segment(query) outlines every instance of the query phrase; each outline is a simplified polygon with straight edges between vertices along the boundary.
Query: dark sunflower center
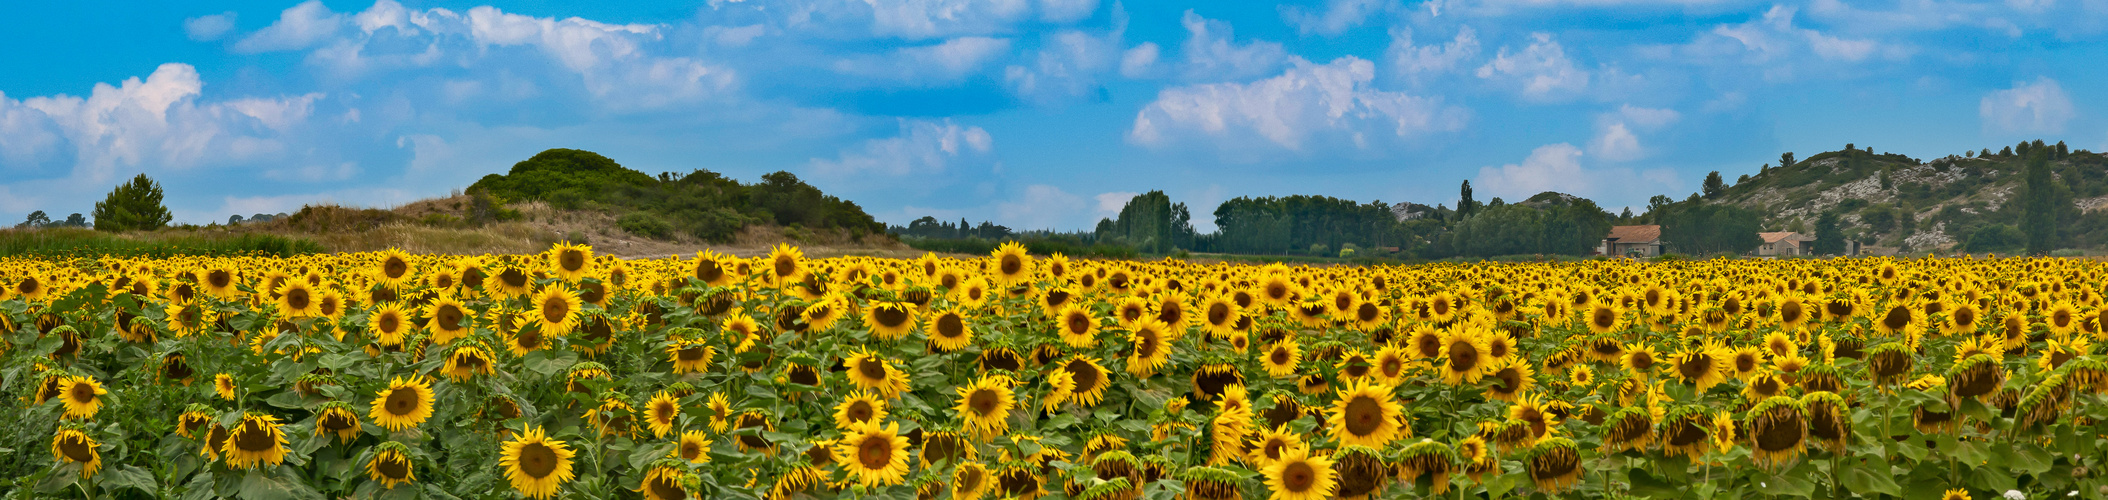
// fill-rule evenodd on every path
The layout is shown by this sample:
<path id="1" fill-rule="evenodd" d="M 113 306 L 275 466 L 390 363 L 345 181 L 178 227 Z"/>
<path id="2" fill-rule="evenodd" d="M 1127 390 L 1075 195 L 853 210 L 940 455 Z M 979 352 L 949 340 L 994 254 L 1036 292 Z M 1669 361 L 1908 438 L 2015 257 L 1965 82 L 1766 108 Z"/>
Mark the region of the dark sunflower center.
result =
<path id="1" fill-rule="evenodd" d="M 1348 402 L 1344 414 L 1346 429 L 1355 436 L 1368 436 L 1380 429 L 1384 418 L 1381 403 L 1374 398 L 1364 395 L 1355 397 Z"/>
<path id="2" fill-rule="evenodd" d="M 1083 393 L 1094 390 L 1100 382 L 1101 375 L 1097 369 L 1083 360 L 1076 360 L 1071 362 L 1064 368 L 1070 373 L 1075 384 L 1074 392 Z"/>
<path id="3" fill-rule="evenodd" d="M 59 440 L 58 449 L 70 460 L 83 463 L 92 462 L 96 458 L 94 449 L 90 447 L 84 438 L 70 435 Z"/>
<path id="4" fill-rule="evenodd" d="M 1467 342 L 1453 342 L 1448 347 L 1450 365 L 1451 371 L 1466 372 L 1474 370 L 1479 362 L 1479 353 L 1477 347 Z"/>
<path id="5" fill-rule="evenodd" d="M 410 464 L 407 459 L 390 455 L 376 460 L 376 470 L 380 472 L 384 477 L 394 480 L 401 480 L 408 476 L 410 469 Z"/>
<path id="6" fill-rule="evenodd" d="M 588 282 L 581 285 L 581 292 L 580 296 L 582 301 L 592 303 L 601 303 L 606 294 L 605 284 L 593 282 Z"/>
<path id="7" fill-rule="evenodd" d="M 1168 325 L 1177 325 L 1183 321 L 1183 307 L 1176 302 L 1166 302 L 1162 306 L 1158 315 L 1158 319 Z"/>
<path id="8" fill-rule="evenodd" d="M 1369 367 L 1366 359 L 1358 356 L 1347 359 L 1345 367 L 1341 371 L 1352 377 L 1362 377 L 1368 374 Z"/>
<path id="9" fill-rule="evenodd" d="M 1079 335 L 1089 331 L 1092 322 L 1086 313 L 1071 313 L 1066 319 L 1066 327 L 1069 333 Z"/>
<path id="10" fill-rule="evenodd" d="M 851 403 L 846 412 L 850 420 L 857 422 L 869 421 L 875 410 L 870 402 L 859 400 Z"/>
<path id="11" fill-rule="evenodd" d="M 1356 316 L 1359 321 L 1364 322 L 1372 322 L 1378 319 L 1381 312 L 1380 308 L 1371 303 L 1364 303 L 1356 307 Z"/>
<path id="12" fill-rule="evenodd" d="M 1668 444 L 1675 446 L 1685 446 L 1700 442 L 1707 437 L 1706 431 L 1701 427 L 1686 419 L 1677 422 L 1669 433 Z"/>
<path id="13" fill-rule="evenodd" d="M 1136 352 L 1137 357 L 1146 359 L 1154 357 L 1158 353 L 1159 335 L 1153 330 L 1144 330 L 1138 333 L 1139 338 L 1136 343 Z"/>
<path id="14" fill-rule="evenodd" d="M 384 333 L 392 334 L 398 331 L 401 326 L 401 319 L 398 315 L 391 313 L 383 313 L 378 323 L 379 330 Z"/>
<path id="15" fill-rule="evenodd" d="M 457 330 L 461 328 L 461 323 L 465 316 L 462 310 L 457 306 L 449 304 L 440 307 L 435 317 L 441 329 L 449 331 Z"/>
<path id="16" fill-rule="evenodd" d="M 406 387 L 393 390 L 385 401 L 384 408 L 392 415 L 399 417 L 408 416 L 417 411 L 420 406 L 420 402 L 414 390 Z"/>
<path id="17" fill-rule="evenodd" d="M 891 439 L 884 439 L 880 436 L 867 436 L 858 446 L 858 461 L 864 468 L 875 470 L 883 469 L 889 466 L 894 452 Z"/>
<path id="18" fill-rule="evenodd" d="M 1759 449 L 1769 452 L 1779 452 L 1798 446 L 1803 438 L 1803 422 L 1798 414 L 1779 415 L 1775 414 L 1770 416 L 1771 420 L 1768 425 L 1761 425 L 1757 432 L 1756 441 Z"/>
<path id="19" fill-rule="evenodd" d="M 1737 372 L 1748 372 L 1755 369 L 1757 364 L 1757 356 L 1747 353 L 1738 353 L 1734 359 L 1734 366 Z"/>
<path id="20" fill-rule="evenodd" d="M 1276 346 L 1270 353 L 1269 359 L 1272 364 L 1279 365 L 1284 365 L 1292 360 L 1292 355 L 1285 346 Z"/>
<path id="21" fill-rule="evenodd" d="M 270 431 L 257 421 L 252 420 L 243 424 L 235 434 L 234 439 L 236 447 L 241 450 L 251 452 L 264 452 L 276 448 L 277 441 Z"/>
<path id="22" fill-rule="evenodd" d="M 965 334 L 965 329 L 962 317 L 956 314 L 945 314 L 937 318 L 936 325 L 937 334 L 942 337 L 950 339 L 955 339 L 961 337 Z"/>
<path id="23" fill-rule="evenodd" d="M 586 260 L 583 252 L 575 249 L 567 249 L 559 253 L 558 258 L 559 264 L 562 270 L 569 272 L 575 272 L 583 269 Z"/>
<path id="24" fill-rule="evenodd" d="M 980 488 L 983 481 L 985 482 L 984 473 L 977 469 L 969 469 L 960 473 L 954 486 L 955 492 L 975 492 Z"/>
<path id="25" fill-rule="evenodd" d="M 1896 330 L 1904 328 L 1908 326 L 1911 320 L 1911 315 L 1909 310 L 1903 306 L 1897 306 L 1892 308 L 1884 317 L 1882 321 L 1883 326 L 1891 330 Z"/>
<path id="26" fill-rule="evenodd" d="M 79 404 L 86 404 L 94 401 L 96 396 L 94 391 L 94 387 L 87 383 L 74 383 L 68 392 L 70 399 Z"/>
<path id="27" fill-rule="evenodd" d="M 1316 482 L 1316 472 L 1310 464 L 1304 461 L 1296 461 L 1288 464 L 1283 470 L 1281 479 L 1285 492 L 1296 494 L 1308 492 L 1313 488 Z"/>
<path id="28" fill-rule="evenodd" d="M 1230 314 L 1230 306 L 1226 303 L 1214 303 L 1209 306 L 1207 313 L 1207 320 L 1212 325 L 1221 325 L 1228 321 Z"/>
<path id="29" fill-rule="evenodd" d="M 858 372 L 865 377 L 874 380 L 883 380 L 886 376 L 886 368 L 883 362 L 874 357 L 867 357 L 858 361 L 857 366 Z"/>
<path id="30" fill-rule="evenodd" d="M 519 449 L 517 464 L 520 471 L 536 479 L 548 477 L 558 468 L 559 457 L 554 449 L 543 443 L 537 442 L 526 444 Z"/>
<path id="31" fill-rule="evenodd" d="M 1612 310 L 1605 308 L 1599 308 L 1592 311 L 1591 320 L 1592 324 L 1600 328 L 1608 328 L 1615 324 L 1616 316 Z"/>
<path id="32" fill-rule="evenodd" d="M 1269 283 L 1263 292 L 1268 296 L 1270 300 L 1278 300 L 1286 297 L 1288 292 L 1287 287 L 1285 283 Z"/>
<path id="33" fill-rule="evenodd" d="M 334 431 L 349 429 L 356 420 L 352 417 L 340 412 L 328 412 L 318 421 L 325 430 Z"/>
<path id="34" fill-rule="evenodd" d="M 1277 438 L 1268 440 L 1262 449 L 1264 455 L 1270 459 L 1279 460 L 1281 457 L 1280 451 L 1288 444 L 1282 440 Z"/>
<path id="35" fill-rule="evenodd" d="M 968 399 L 968 406 L 979 416 L 986 417 L 994 414 L 998 409 L 1000 402 L 1000 396 L 995 389 L 982 388 L 972 392 Z"/>
<path id="36" fill-rule="evenodd" d="M 302 310 L 308 308 L 311 303 L 311 297 L 307 289 L 303 288 L 293 288 L 287 292 L 284 298 L 288 306 L 293 309 Z"/>
<path id="37" fill-rule="evenodd" d="M 571 311 L 568 302 L 559 297 L 552 296 L 544 300 L 542 304 L 541 311 L 544 322 L 549 323 L 559 323 L 565 320 L 569 315 Z"/>
<path id="38" fill-rule="evenodd" d="M 1515 392 L 1519 387 L 1521 383 L 1521 375 L 1515 368 L 1504 368 L 1495 374 L 1495 383 L 1492 388 L 1497 392 L 1505 394 Z"/>
<path id="39" fill-rule="evenodd" d="M 1654 360 L 1649 353 L 1643 351 L 1639 351 L 1631 354 L 1631 365 L 1636 370 L 1646 370 L 1651 368 L 1654 364 Z"/>
<path id="40" fill-rule="evenodd" d="M 1417 338 L 1415 344 L 1422 357 L 1433 357 L 1439 355 L 1441 347 L 1441 339 L 1435 335 L 1422 335 Z"/>
<path id="41" fill-rule="evenodd" d="M 692 460 L 702 455 L 702 448 L 696 443 L 684 440 L 680 445 L 679 455 L 686 460 Z"/>
<path id="42" fill-rule="evenodd" d="M 903 308 L 887 306 L 883 306 L 875 309 L 873 313 L 873 317 L 882 327 L 892 328 L 904 325 L 908 319 L 908 313 Z"/>
<path id="43" fill-rule="evenodd" d="M 1004 255 L 1000 261 L 999 269 L 1001 274 L 1006 275 L 1013 275 L 1021 272 L 1023 265 L 1022 259 L 1015 255 Z"/>
<path id="44" fill-rule="evenodd" d="M 1700 353 L 1688 356 L 1679 364 L 1678 371 L 1685 379 L 1698 379 L 1711 373 L 1713 363 L 1710 355 Z"/>
<path id="45" fill-rule="evenodd" d="M 696 266 L 692 275 L 697 279 L 706 282 L 713 282 L 719 279 L 724 273 L 723 269 L 719 266 L 717 262 L 710 260 L 701 260 Z"/>
<path id="46" fill-rule="evenodd" d="M 514 288 L 523 288 L 527 286 L 528 282 L 528 276 L 523 272 L 518 269 L 507 269 L 498 276 L 498 277 L 504 285 Z"/>
<path id="47" fill-rule="evenodd" d="M 209 285 L 215 288 L 223 288 L 229 286 L 232 278 L 231 273 L 224 270 L 215 270 L 208 273 L 207 281 Z M 24 282 L 22 292 L 31 293 L 37 291 L 38 285 L 33 278 Z"/>
<path id="48" fill-rule="evenodd" d="M 536 349 L 540 347 L 542 343 L 542 336 L 539 330 L 522 330 L 516 338 L 516 342 L 519 347 L 526 349 Z"/>

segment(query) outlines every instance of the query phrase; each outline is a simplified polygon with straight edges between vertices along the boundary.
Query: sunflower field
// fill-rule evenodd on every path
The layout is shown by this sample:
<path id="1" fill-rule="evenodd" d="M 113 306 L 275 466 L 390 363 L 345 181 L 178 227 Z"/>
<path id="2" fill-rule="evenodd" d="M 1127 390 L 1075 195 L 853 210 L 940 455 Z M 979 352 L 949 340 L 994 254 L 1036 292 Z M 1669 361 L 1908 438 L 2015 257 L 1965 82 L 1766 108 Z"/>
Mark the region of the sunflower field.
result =
<path id="1" fill-rule="evenodd" d="M 1369 498 L 2108 498 L 2108 353 L 2103 353 L 2108 264 L 2068 259 L 1848 259 L 1300 267 L 1030 257 L 1014 243 L 980 258 L 807 258 L 788 245 L 753 259 L 706 253 L 652 260 L 617 260 L 566 244 L 537 255 L 435 256 L 388 252 L 280 257 L 0 259 L 0 389 L 11 396 L 0 431 L 0 498 L 626 498 L 1278 499 Z"/>

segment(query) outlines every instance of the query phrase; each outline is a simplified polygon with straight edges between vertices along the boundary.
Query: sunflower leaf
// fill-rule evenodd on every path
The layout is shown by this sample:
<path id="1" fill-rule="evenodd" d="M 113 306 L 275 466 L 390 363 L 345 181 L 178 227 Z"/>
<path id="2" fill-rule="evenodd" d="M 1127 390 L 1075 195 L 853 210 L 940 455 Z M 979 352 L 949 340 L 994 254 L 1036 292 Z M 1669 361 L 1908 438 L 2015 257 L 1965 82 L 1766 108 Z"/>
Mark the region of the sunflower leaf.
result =
<path id="1" fill-rule="evenodd" d="M 2005 464 L 2012 470 L 2019 473 L 2038 474 L 2049 471 L 2054 458 L 2047 452 L 2038 447 L 2025 445 L 2017 445 L 2009 448 L 2004 448 L 2003 458 L 2001 462 Z"/>
<path id="2" fill-rule="evenodd" d="M 1789 472 L 1784 474 L 1764 474 L 1759 477 L 1761 490 L 1767 494 L 1800 497 L 1807 497 L 1812 495 L 1817 485 L 1807 478 L 1813 474 L 1798 474 Z"/>
<path id="3" fill-rule="evenodd" d="M 1976 468 L 1989 462 L 1993 457 L 1986 443 L 1974 441 L 1965 441 L 1957 444 L 1953 453 L 1955 458 L 1964 465 L 1972 468 Z"/>
<path id="4" fill-rule="evenodd" d="M 1856 464 L 1851 464 L 1852 460 L 1846 460 L 1845 470 L 1841 477 L 1841 481 L 1850 491 L 1858 493 L 1882 493 L 1894 496 L 1902 496 L 1902 489 L 1893 479 L 1888 462 L 1878 457 L 1860 458 Z"/>

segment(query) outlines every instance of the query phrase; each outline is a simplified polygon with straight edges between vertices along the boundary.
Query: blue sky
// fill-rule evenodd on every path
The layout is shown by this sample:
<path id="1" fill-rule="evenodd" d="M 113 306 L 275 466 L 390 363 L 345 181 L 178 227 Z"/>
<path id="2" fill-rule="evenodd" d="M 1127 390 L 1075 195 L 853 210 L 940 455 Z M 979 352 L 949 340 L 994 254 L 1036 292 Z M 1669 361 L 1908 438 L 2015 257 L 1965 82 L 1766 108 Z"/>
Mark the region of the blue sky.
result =
<path id="1" fill-rule="evenodd" d="M 1651 194 L 1688 195 L 1711 169 L 1735 178 L 1794 150 L 1803 157 L 1850 143 L 1926 158 L 2038 138 L 2094 150 L 2108 149 L 2108 0 L 1805 2 L 1558 0 L 1319 0 L 1291 3 L 1074 0 L 714 0 L 703 2 L 416 1 L 126 2 L 91 0 L 10 5 L 12 26 L 0 33 L 0 219 L 17 220 L 29 212 L 86 213 L 111 186 L 141 171 L 163 182 L 178 220 L 201 223 L 321 201 L 383 207 L 449 193 L 547 147 L 591 149 L 646 173 L 709 168 L 747 181 L 785 169 L 896 224 L 925 215 L 995 221 L 1017 228 L 1085 229 L 1135 192 L 1160 189 L 1192 207 L 1204 230 L 1217 203 L 1236 196 L 1318 194 L 1352 199 L 1454 204 L 1460 180 L 1471 180 L 1480 198 L 1521 198 L 1548 188 L 1594 198 L 1608 207 L 1642 205 Z"/>

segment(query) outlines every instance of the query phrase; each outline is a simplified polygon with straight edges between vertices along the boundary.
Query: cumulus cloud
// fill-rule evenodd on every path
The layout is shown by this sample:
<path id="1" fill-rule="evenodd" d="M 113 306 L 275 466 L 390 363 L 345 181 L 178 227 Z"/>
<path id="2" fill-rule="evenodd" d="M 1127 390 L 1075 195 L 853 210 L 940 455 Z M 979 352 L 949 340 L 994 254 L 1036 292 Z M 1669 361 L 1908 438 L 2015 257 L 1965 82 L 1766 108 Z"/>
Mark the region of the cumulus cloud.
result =
<path id="1" fill-rule="evenodd" d="M 1636 202 L 1652 193 L 1672 192 L 1679 186 L 1672 171 L 1664 170 L 1651 170 L 1639 172 L 1624 168 L 1590 168 L 1583 165 L 1584 151 L 1566 142 L 1537 147 L 1521 163 L 1482 167 L 1472 185 L 1488 195 L 1512 199 L 1522 199 L 1546 191 L 1556 191 L 1598 200 L 1605 206 L 1617 206 L 1623 202 Z"/>
<path id="2" fill-rule="evenodd" d="M 1480 78 L 1504 83 L 1517 88 L 1525 98 L 1533 100 L 1553 100 L 1581 92 L 1587 88 L 1590 76 L 1588 72 L 1579 68 L 1566 54 L 1564 48 L 1548 33 L 1539 32 L 1530 35 L 1531 43 L 1519 52 L 1506 47 L 1501 48 L 1494 60 L 1478 68 L 1476 75 Z"/>
<path id="3" fill-rule="evenodd" d="M 1869 39 L 1846 38 L 1794 25 L 1797 8 L 1775 4 L 1758 18 L 1742 23 L 1718 25 L 1677 49 L 1682 59 L 1699 64 L 1738 64 L 1764 68 L 1764 78 L 1775 80 L 1787 79 L 1801 72 L 1802 68 L 1820 63 L 1836 64 L 1855 64 L 1873 61 L 1899 61 L 1909 59 L 1916 51 L 1912 47 Z"/>
<path id="4" fill-rule="evenodd" d="M 1315 34 L 1330 36 L 1337 35 L 1358 26 L 1369 16 L 1382 8 L 1382 0 L 1328 0 L 1322 12 L 1313 12 L 1300 6 L 1290 5 L 1283 5 L 1278 8 L 1284 20 L 1304 35 Z"/>
<path id="5" fill-rule="evenodd" d="M 1067 23 L 1081 20 L 1090 17 L 1098 5 L 1098 0 L 1040 0 L 1041 16 L 1044 21 L 1055 23 Z"/>
<path id="6" fill-rule="evenodd" d="M 1367 147 L 1372 140 L 1460 129 L 1465 120 L 1466 111 L 1443 103 L 1441 99 L 1380 90 L 1373 87 L 1374 63 L 1348 55 L 1321 66 L 1295 57 L 1290 68 L 1280 75 L 1249 83 L 1200 84 L 1163 89 L 1155 100 L 1138 112 L 1127 138 L 1132 142 L 1147 146 L 1165 145 L 1182 137 L 1208 137 L 1242 144 L 1254 139 L 1288 150 L 1301 150 L 1312 138 L 1341 139 L 1356 147 Z"/>
<path id="7" fill-rule="evenodd" d="M 1148 74 L 1154 67 L 1160 55 L 1160 48 L 1155 42 L 1145 42 L 1123 52 L 1120 64 L 1120 71 L 1123 76 L 1130 78 L 1139 78 Z"/>
<path id="8" fill-rule="evenodd" d="M 1244 79 L 1271 73 L 1287 60 L 1289 54 L 1279 43 L 1255 40 L 1240 44 L 1234 43 L 1234 34 L 1231 25 L 1225 21 L 1206 19 L 1189 9 L 1182 15 L 1181 24 L 1190 33 L 1183 47 L 1185 77 L 1190 80 L 1206 80 L 1219 81 Z"/>
<path id="9" fill-rule="evenodd" d="M 1616 111 L 1600 114 L 1596 121 L 1596 134 L 1589 144 L 1589 152 L 1596 157 L 1609 161 L 1629 161 L 1645 157 L 1649 151 L 1642 145 L 1637 131 L 1653 131 L 1679 121 L 1682 115 L 1673 109 L 1637 107 L 1626 103 Z"/>
<path id="10" fill-rule="evenodd" d="M 1099 77 L 1110 72 L 1121 55 L 1119 44 L 1120 36 L 1118 32 L 1099 36 L 1075 30 L 1062 30 L 1045 39 L 1030 65 L 1013 65 L 1006 68 L 1005 78 L 1015 93 L 1035 102 L 1048 103 L 1094 94 L 1099 88 Z"/>
<path id="11" fill-rule="evenodd" d="M 868 2 L 873 34 L 914 39 L 943 38 L 967 34 L 989 34 L 1008 30 L 1011 25 L 1028 17 L 1032 9 L 1026 0 L 901 0 L 897 1 Z M 1071 14 L 1072 10 L 1060 10 L 1059 14 Z"/>
<path id="12" fill-rule="evenodd" d="M 186 19 L 183 26 L 188 39 L 195 41 L 210 41 L 217 40 L 233 29 L 238 14 L 232 11 L 219 14 L 202 16 Z"/>
<path id="13" fill-rule="evenodd" d="M 240 52 L 262 52 L 306 49 L 336 34 L 344 19 L 343 15 L 333 12 L 318 0 L 310 0 L 283 11 L 278 20 L 271 25 L 246 37 L 235 44 L 234 49 Z"/>
<path id="14" fill-rule="evenodd" d="M 1413 32 L 1409 27 L 1398 26 L 1390 31 L 1391 41 L 1386 53 L 1391 67 L 1414 84 L 1423 83 L 1423 79 L 1454 71 L 1466 62 L 1476 57 L 1481 49 L 1474 29 L 1467 26 L 1461 27 L 1455 37 L 1447 43 L 1432 45 L 1416 46 L 1412 40 Z"/>
<path id="15" fill-rule="evenodd" d="M 993 150 L 992 136 L 985 130 L 976 126 L 961 126 L 948 119 L 937 121 L 913 119 L 900 119 L 900 134 L 894 137 L 868 140 L 860 148 L 843 152 L 834 160 L 814 159 L 810 162 L 814 170 L 824 175 L 848 177 L 869 173 L 897 177 L 913 174 L 932 174 L 945 172 L 951 164 L 965 158 L 984 157 Z"/>
<path id="16" fill-rule="evenodd" d="M 2061 133 L 2068 122 L 2076 117 L 2073 102 L 2058 82 L 2043 75 L 2032 82 L 2016 82 L 2013 88 L 1991 92 L 1980 100 L 1979 112 L 1983 128 L 1988 133 Z"/>

